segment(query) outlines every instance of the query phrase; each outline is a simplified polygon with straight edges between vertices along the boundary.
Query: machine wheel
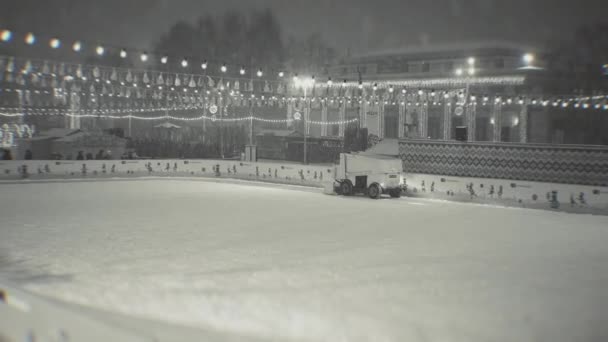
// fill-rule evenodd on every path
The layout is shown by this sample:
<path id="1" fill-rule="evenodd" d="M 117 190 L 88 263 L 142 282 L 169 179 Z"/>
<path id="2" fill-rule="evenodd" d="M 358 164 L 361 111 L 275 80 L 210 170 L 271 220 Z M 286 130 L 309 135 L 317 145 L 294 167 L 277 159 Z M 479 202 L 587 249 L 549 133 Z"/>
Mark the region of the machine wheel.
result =
<path id="1" fill-rule="evenodd" d="M 375 199 L 379 198 L 380 194 L 380 189 L 378 185 L 377 184 L 373 184 L 368 187 L 368 196 L 373 199 Z"/>
<path id="2" fill-rule="evenodd" d="M 394 189 L 389 191 L 389 195 L 393 198 L 400 198 L 401 196 L 401 190 L 399 189 Z"/>
<path id="3" fill-rule="evenodd" d="M 340 186 L 341 194 L 345 196 L 347 196 L 351 195 L 353 190 L 353 186 L 351 182 L 347 180 L 345 181 L 343 181 Z"/>

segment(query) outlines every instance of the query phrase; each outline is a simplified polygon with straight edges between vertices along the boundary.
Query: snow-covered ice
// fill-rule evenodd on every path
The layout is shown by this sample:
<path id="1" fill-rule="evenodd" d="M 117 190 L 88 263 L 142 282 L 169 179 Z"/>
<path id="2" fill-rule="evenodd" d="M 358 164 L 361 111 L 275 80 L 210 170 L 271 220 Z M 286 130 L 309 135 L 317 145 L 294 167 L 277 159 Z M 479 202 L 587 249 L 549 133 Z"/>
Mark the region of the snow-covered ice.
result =
<path id="1" fill-rule="evenodd" d="M 278 340 L 367 341 L 608 341 L 608 217 L 408 199 L 371 200 L 363 197 L 344 198 L 315 192 L 263 186 L 166 179 L 70 183 L 0 184 L 0 278 L 42 295 L 95 308 L 207 330 Z"/>

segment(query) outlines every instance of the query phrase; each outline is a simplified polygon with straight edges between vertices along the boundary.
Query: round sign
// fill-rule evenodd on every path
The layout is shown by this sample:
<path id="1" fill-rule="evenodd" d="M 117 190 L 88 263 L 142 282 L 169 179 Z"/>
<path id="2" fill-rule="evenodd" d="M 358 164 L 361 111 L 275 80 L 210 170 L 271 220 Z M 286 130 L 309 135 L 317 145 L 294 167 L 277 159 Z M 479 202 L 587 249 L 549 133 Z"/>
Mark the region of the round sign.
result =
<path id="1" fill-rule="evenodd" d="M 210 113 L 215 114 L 217 113 L 218 109 L 217 105 L 211 105 L 209 108 Z"/>
<path id="2" fill-rule="evenodd" d="M 293 115 L 294 119 L 297 120 L 301 120 L 302 116 L 300 112 L 295 112 Z"/>
<path id="3" fill-rule="evenodd" d="M 455 108 L 455 115 L 459 116 L 463 114 L 464 112 L 464 110 L 462 106 L 459 106 Z"/>

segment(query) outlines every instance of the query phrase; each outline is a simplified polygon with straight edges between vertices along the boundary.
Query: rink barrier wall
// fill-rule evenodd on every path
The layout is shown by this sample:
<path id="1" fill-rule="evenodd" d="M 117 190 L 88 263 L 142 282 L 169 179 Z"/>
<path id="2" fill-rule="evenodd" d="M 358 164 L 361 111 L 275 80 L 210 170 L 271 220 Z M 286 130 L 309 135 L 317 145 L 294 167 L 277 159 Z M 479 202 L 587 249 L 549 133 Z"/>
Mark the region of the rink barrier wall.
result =
<path id="1" fill-rule="evenodd" d="M 569 212 L 608 215 L 608 187 L 513 180 L 490 178 L 458 177 L 425 174 L 405 173 L 407 188 L 406 192 L 408 196 L 426 198 L 504 206 L 526 208 L 562 211 Z"/>
<path id="2" fill-rule="evenodd" d="M 417 174 L 431 174 L 460 177 L 501 179 L 598 186 L 608 186 L 608 147 L 602 146 L 558 145 L 476 142 L 438 141 L 426 140 L 399 140 L 399 153 L 405 172 Z"/>
<path id="3" fill-rule="evenodd" d="M 332 191 L 333 175 L 333 166 L 291 164 L 279 162 L 250 162 L 219 160 L 96 160 L 80 161 L 30 160 L 28 161 L 0 161 L 0 181 L 15 181 L 65 179 L 92 179 L 142 177 L 196 177 L 237 179 L 322 188 L 328 193 Z M 462 177 L 405 172 L 406 196 L 519 207 L 608 215 L 608 188 L 604 186 L 596 186 L 502 179 L 494 178 Z"/>
<path id="4" fill-rule="evenodd" d="M 324 187 L 324 183 L 333 181 L 333 166 L 304 165 L 276 162 L 250 162 L 226 160 L 173 160 L 30 160 L 0 161 L 0 180 L 49 179 L 71 179 L 154 176 L 177 176 L 226 178 L 252 180 L 276 183 L 317 187 Z"/>

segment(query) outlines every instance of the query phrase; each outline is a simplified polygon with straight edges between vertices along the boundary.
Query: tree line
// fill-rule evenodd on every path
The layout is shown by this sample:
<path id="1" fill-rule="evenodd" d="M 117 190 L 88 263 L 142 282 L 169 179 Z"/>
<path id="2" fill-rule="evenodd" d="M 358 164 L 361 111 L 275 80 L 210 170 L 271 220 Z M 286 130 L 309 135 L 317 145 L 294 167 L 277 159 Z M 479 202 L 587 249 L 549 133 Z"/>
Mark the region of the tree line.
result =
<path id="1" fill-rule="evenodd" d="M 177 22 L 164 34 L 160 38 L 154 46 L 154 51 L 157 55 L 184 56 L 195 56 L 205 58 L 211 61 L 226 63 L 230 65 L 241 65 L 251 72 L 253 68 L 264 67 L 270 67 L 275 70 L 264 70 L 264 72 L 273 72 L 285 69 L 297 70 L 303 73 L 308 72 L 319 72 L 326 66 L 334 61 L 336 54 L 335 50 L 326 44 L 319 33 L 314 33 L 304 38 L 286 37 L 277 17 L 270 9 L 256 10 L 246 13 L 236 10 L 230 10 L 220 16 L 202 15 L 194 23 L 183 21 Z"/>

